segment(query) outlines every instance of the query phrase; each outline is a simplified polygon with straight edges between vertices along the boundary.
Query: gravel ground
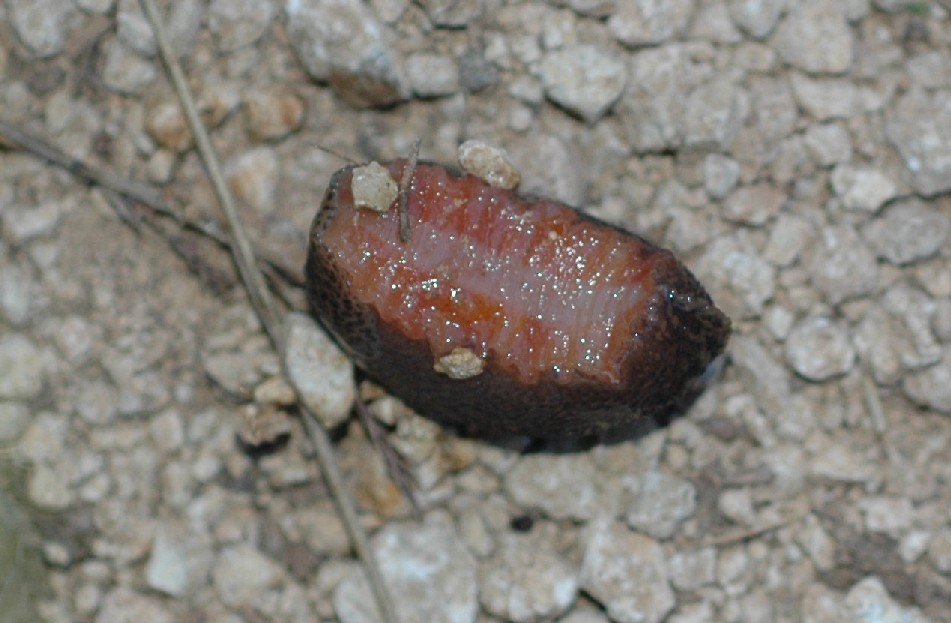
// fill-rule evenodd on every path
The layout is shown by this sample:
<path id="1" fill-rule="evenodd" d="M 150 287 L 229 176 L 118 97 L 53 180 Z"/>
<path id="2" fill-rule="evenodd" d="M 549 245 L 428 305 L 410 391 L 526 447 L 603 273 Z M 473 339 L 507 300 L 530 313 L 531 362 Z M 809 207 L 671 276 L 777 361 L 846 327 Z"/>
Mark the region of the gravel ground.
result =
<path id="1" fill-rule="evenodd" d="M 316 345 L 300 364 L 315 366 L 313 398 L 333 423 L 341 463 L 404 621 L 698 622 L 703 621 L 948 621 L 951 610 L 951 26 L 947 1 L 869 0 L 553 0 L 549 3 L 490 0 L 177 0 L 167 21 L 258 249 L 290 267 L 302 267 L 307 227 L 340 154 L 359 161 L 404 156 L 419 137 L 422 157 L 452 163 L 458 143 L 474 137 L 506 149 L 529 191 L 552 195 L 675 249 L 736 325 L 722 373 L 684 417 L 625 439 L 581 449 L 566 443 L 527 453 L 525 439 L 487 442 L 457 438 L 364 381 L 355 389 L 349 362 L 299 316 L 292 325 Z M 212 243 L 131 205 L 117 212 L 109 194 L 17 150 L 0 150 L 0 449 L 6 493 L 0 493 L 0 608 L 17 622 L 374 621 L 371 601 L 272 354 L 224 253 Z M 162 187 L 193 222 L 216 217 L 213 197 L 136 0 L 10 0 L 0 6 L 0 115 L 86 161 Z M 419 519 L 387 475 L 384 460 L 343 408 L 355 390 L 363 395 L 418 484 Z M 240 440 L 256 434 L 277 440 L 254 450 Z"/>

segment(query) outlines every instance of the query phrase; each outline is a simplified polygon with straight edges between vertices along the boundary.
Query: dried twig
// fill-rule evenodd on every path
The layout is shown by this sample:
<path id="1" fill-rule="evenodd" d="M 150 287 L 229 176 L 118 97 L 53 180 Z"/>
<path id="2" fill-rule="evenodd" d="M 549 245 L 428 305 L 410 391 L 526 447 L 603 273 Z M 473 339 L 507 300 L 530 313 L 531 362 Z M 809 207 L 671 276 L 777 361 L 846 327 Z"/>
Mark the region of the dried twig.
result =
<path id="1" fill-rule="evenodd" d="M 717 547 L 745 541 L 764 534 L 796 523 L 804 519 L 808 515 L 808 511 L 798 513 L 786 518 L 780 518 L 770 522 L 748 528 L 742 528 L 728 531 L 717 535 L 713 535 L 702 542 L 705 547 Z"/>
<path id="2" fill-rule="evenodd" d="M 161 191 L 147 184 L 128 179 L 104 169 L 96 168 L 71 157 L 52 145 L 30 134 L 13 124 L 0 120 L 0 132 L 12 143 L 52 163 L 65 169 L 78 177 L 114 191 L 122 195 L 142 203 L 163 214 L 182 222 L 178 212 L 164 201 Z"/>
<path id="3" fill-rule="evenodd" d="M 400 240 L 404 243 L 408 242 L 410 237 L 410 227 L 408 209 L 408 196 L 413 177 L 417 166 L 420 143 L 418 138 L 414 144 L 408 159 L 404 167 L 400 183 L 398 202 L 398 209 L 400 228 Z"/>
<path id="4" fill-rule="evenodd" d="M 107 188 L 102 188 L 106 199 L 123 222 L 137 234 L 141 234 L 143 229 L 147 227 L 165 240 L 171 250 L 183 260 L 191 272 L 218 296 L 224 295 L 234 284 L 234 280 L 213 266 L 198 252 L 194 238 L 185 236 L 181 230 L 168 225 L 153 212 L 148 212 L 138 204 L 133 204 L 117 193 Z"/>
<path id="5" fill-rule="evenodd" d="M 371 442 L 384 459 L 388 475 L 395 482 L 409 502 L 417 519 L 421 519 L 422 515 L 421 509 L 414 494 L 417 483 L 407 464 L 388 441 L 379 422 L 372 416 L 363 400 L 358 396 L 354 402 L 354 408 L 369 437 Z"/>
<path id="6" fill-rule="evenodd" d="M 863 374 L 862 379 L 862 387 L 863 395 L 870 420 L 874 431 L 879 435 L 884 434 L 888 426 L 888 422 L 884 412 L 878 387 L 868 374 Z"/>
<path id="7" fill-rule="evenodd" d="M 0 137 L 9 143 L 71 173 L 78 178 L 104 189 L 109 200 L 117 210 L 120 218 L 134 230 L 139 231 L 141 223 L 136 222 L 134 213 L 122 207 L 119 197 L 148 207 L 155 213 L 172 219 L 182 228 L 194 231 L 229 249 L 231 244 L 221 225 L 215 221 L 199 222 L 185 220 L 180 211 L 165 199 L 161 190 L 149 184 L 120 176 L 108 170 L 71 157 L 54 145 L 4 120 L 0 120 Z M 280 259 L 258 251 L 255 255 L 268 264 L 274 276 L 278 276 L 296 286 L 302 285 L 303 281 L 298 270 L 287 265 Z"/>
<path id="8" fill-rule="evenodd" d="M 182 105 L 197 146 L 231 229 L 233 257 L 261 323 L 277 352 L 283 352 L 282 323 L 277 306 L 266 287 L 263 276 L 257 267 L 250 244 L 238 218 L 233 200 L 223 178 L 217 156 L 198 114 L 196 106 L 185 81 L 184 75 L 167 39 L 154 0 L 140 0 L 151 25 L 162 57 Z M 329 437 L 312 412 L 301 402 L 305 425 L 316 447 L 318 459 L 333 493 L 355 549 L 362 560 L 369 583 L 384 621 L 398 623 L 396 613 L 365 535 L 359 524 L 354 506 L 346 492 Z"/>
<path id="9" fill-rule="evenodd" d="M 751 528 L 733 530 L 717 535 L 712 536 L 703 541 L 704 547 L 717 547 L 744 541 L 761 535 L 794 522 L 788 521 L 779 521 Z"/>
<path id="10" fill-rule="evenodd" d="M 198 150 L 227 221 L 232 242 L 232 256 L 253 305 L 260 318 L 263 327 L 276 347 L 281 342 L 282 319 L 275 302 L 268 292 L 263 276 L 254 263 L 254 255 L 247 234 L 240 225 L 234 200 L 225 183 L 220 164 L 209 138 L 200 119 L 197 106 L 186 83 L 185 76 L 166 36 L 154 0 L 142 0 L 143 8 L 151 24 L 162 57 L 179 98 Z"/>

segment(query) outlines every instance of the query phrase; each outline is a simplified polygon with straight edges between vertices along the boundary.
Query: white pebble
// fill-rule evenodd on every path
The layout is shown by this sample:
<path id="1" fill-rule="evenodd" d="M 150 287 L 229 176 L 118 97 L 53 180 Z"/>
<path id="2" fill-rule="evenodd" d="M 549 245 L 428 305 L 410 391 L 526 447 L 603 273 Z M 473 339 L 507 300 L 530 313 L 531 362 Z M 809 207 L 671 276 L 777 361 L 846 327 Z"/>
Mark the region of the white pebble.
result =
<path id="1" fill-rule="evenodd" d="M 818 317 L 803 321 L 795 326 L 790 333 L 786 343 L 786 355 L 790 364 L 801 376 L 814 381 L 823 381 L 844 374 L 852 368 L 856 357 L 856 352 L 847 330 L 843 325 L 825 317 Z"/>
<path id="2" fill-rule="evenodd" d="M 518 171 L 507 159 L 503 151 L 478 140 L 469 140 L 458 146 L 457 155 L 460 166 L 467 172 L 478 177 L 493 186 L 505 189 L 515 189 L 520 182 L 520 175 Z"/>
<path id="3" fill-rule="evenodd" d="M 326 427 L 332 428 L 347 418 L 355 396 L 355 384 L 353 376 L 353 364 L 348 358 L 315 323 L 310 317 L 299 313 L 292 313 L 287 316 L 285 324 L 285 353 L 287 374 L 291 383 L 296 389 L 302 401 L 310 408 Z"/>
<path id="4" fill-rule="evenodd" d="M 375 161 L 353 169 L 351 183 L 354 205 L 358 208 L 366 208 L 381 212 L 387 211 L 399 195 L 399 188 L 387 169 Z"/>
<path id="5" fill-rule="evenodd" d="M 474 377 L 480 375 L 483 371 L 485 362 L 470 349 L 456 347 L 452 352 L 437 359 L 434 365 L 434 370 L 439 373 L 444 374 L 454 380 L 461 380 Z"/>

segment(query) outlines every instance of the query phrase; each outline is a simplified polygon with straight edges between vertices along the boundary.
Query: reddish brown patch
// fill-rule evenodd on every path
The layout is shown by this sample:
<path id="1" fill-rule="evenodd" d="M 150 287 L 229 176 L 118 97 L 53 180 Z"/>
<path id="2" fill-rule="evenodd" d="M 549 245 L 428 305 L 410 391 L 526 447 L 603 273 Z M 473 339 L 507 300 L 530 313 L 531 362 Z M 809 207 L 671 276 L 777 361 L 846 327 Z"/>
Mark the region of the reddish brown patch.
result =
<path id="1" fill-rule="evenodd" d="M 621 381 L 621 365 L 635 335 L 635 321 L 645 313 L 646 294 L 655 288 L 650 275 L 659 251 L 624 233 L 583 218 L 574 210 L 551 200 L 526 201 L 511 192 L 489 186 L 474 176 L 454 177 L 441 167 L 420 163 L 415 172 L 408 203 L 412 239 L 406 245 L 399 241 L 396 204 L 386 213 L 355 209 L 342 210 L 323 232 L 321 240 L 347 276 L 354 298 L 377 309 L 385 322 L 391 323 L 410 339 L 427 341 L 435 360 L 457 348 L 467 348 L 502 367 L 528 384 L 546 375 L 565 383 L 579 376 L 613 384 Z M 349 172 L 338 179 L 338 206 L 352 205 Z M 402 161 L 388 165 L 394 179 L 402 178 Z"/>

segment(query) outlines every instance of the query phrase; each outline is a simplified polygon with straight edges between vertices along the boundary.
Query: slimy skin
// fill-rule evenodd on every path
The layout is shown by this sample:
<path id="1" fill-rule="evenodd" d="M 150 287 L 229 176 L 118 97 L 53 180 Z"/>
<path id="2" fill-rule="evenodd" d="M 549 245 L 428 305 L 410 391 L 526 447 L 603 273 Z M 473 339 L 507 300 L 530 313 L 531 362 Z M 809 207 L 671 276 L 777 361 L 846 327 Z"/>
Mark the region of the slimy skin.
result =
<path id="1" fill-rule="evenodd" d="M 411 236 L 407 242 L 400 241 L 398 201 L 382 212 L 354 207 L 351 166 L 335 173 L 311 229 L 306 275 L 309 302 L 314 313 L 370 376 L 421 414 L 472 435 L 520 434 L 543 439 L 595 434 L 617 428 L 641 417 L 663 415 L 675 407 L 726 345 L 731 324 L 691 273 L 668 251 L 553 200 L 527 198 L 433 163 L 418 163 L 406 196 Z M 406 160 L 383 163 L 394 180 L 401 181 Z"/>

